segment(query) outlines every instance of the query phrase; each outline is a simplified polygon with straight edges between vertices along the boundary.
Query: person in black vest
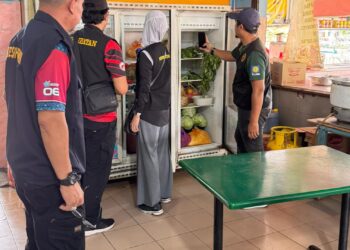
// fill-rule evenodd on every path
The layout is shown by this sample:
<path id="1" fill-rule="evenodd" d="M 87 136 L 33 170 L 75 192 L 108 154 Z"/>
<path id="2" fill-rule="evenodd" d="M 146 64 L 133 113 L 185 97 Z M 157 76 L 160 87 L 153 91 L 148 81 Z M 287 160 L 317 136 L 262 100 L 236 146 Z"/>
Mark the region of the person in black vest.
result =
<path id="1" fill-rule="evenodd" d="M 139 209 L 145 213 L 155 215 L 161 215 L 163 211 L 161 203 L 167 203 L 171 201 L 171 194 L 172 190 L 173 176 L 170 158 L 169 135 L 169 128 L 171 89 L 170 77 L 171 73 L 170 55 L 166 47 L 162 41 L 169 27 L 164 13 L 160 11 L 151 11 L 146 15 L 142 38 L 143 49 L 139 52 L 136 67 L 136 86 L 135 113 L 130 125 L 133 132 L 138 132 L 137 139 L 137 204 Z"/>
<path id="2" fill-rule="evenodd" d="M 103 86 L 107 87 L 115 98 L 116 93 L 123 95 L 127 92 L 128 88 L 125 73 L 125 67 L 122 58 L 122 51 L 117 41 L 105 35 L 103 32 L 107 25 L 108 19 L 108 6 L 106 0 L 84 0 L 82 21 L 85 25 L 83 29 L 78 31 L 74 35 L 74 44 L 81 71 L 81 74 L 84 91 L 95 86 Z M 95 113 L 90 111 L 87 107 L 91 104 L 88 99 L 84 99 L 84 123 L 86 154 L 86 172 L 82 179 L 82 183 L 85 190 L 85 207 L 87 220 L 96 225 L 95 229 L 88 228 L 84 231 L 86 236 L 106 231 L 112 228 L 115 223 L 113 219 L 106 219 L 102 218 L 102 209 L 100 205 L 103 193 L 109 178 L 111 169 L 114 146 L 116 142 L 116 118 L 117 120 L 116 108 L 108 112 L 102 111 Z M 97 104 L 102 105 L 105 98 L 102 97 L 102 102 Z"/>
<path id="3" fill-rule="evenodd" d="M 240 39 L 240 44 L 232 51 L 226 51 L 215 48 L 209 42 L 205 44 L 204 51 L 217 56 L 226 61 L 235 61 L 237 66 L 237 70 L 234 78 L 233 87 L 234 102 L 238 108 L 238 116 L 237 127 L 235 133 L 235 137 L 237 144 L 237 149 L 238 153 L 263 151 L 263 127 L 270 113 L 272 105 L 271 75 L 268 57 L 264 47 L 257 35 L 260 19 L 259 14 L 254 8 L 247 8 L 238 13 L 229 13 L 228 17 L 236 20 L 236 24 L 235 31 L 236 37 Z"/>
<path id="4" fill-rule="evenodd" d="M 26 249 L 30 250 L 39 249 L 85 249 L 85 240 L 83 226 L 86 222 L 82 217 L 82 211 L 78 207 L 84 204 L 84 195 L 79 183 L 80 176 L 85 172 L 85 153 L 80 86 L 71 40 L 68 34 L 79 22 L 82 12 L 82 0 L 40 0 L 39 10 L 27 26 L 17 33 L 10 43 L 6 61 L 5 86 L 8 115 L 7 146 L 7 158 L 12 168 L 18 194 L 25 207 L 27 240 Z"/>

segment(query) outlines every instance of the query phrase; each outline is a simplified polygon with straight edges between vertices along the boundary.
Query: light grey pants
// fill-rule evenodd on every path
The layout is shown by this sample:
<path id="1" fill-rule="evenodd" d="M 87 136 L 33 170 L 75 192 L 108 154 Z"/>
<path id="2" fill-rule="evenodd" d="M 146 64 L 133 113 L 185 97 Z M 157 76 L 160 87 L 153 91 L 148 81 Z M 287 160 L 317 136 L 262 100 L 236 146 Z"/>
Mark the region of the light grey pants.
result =
<path id="1" fill-rule="evenodd" d="M 172 192 L 173 176 L 170 158 L 169 135 L 169 124 L 162 127 L 155 126 L 143 120 L 140 120 L 140 130 L 138 134 L 137 157 L 137 205 L 144 204 L 148 206 L 153 206 L 160 202 L 161 198 L 170 198 Z"/>

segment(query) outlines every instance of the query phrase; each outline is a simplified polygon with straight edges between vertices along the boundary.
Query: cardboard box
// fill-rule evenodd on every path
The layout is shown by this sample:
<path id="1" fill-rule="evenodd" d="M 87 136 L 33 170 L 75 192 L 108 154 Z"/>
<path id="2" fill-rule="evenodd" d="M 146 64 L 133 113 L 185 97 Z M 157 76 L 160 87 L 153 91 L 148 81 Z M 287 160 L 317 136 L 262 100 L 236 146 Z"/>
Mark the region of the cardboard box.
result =
<path id="1" fill-rule="evenodd" d="M 293 62 L 274 62 L 271 67 L 272 81 L 273 84 L 284 85 L 293 85 L 298 84 L 302 85 L 305 84 L 306 72 L 306 64 Z"/>
<path id="2" fill-rule="evenodd" d="M 299 139 L 298 137 L 299 141 L 298 142 L 299 146 L 312 146 L 316 145 L 316 132 L 317 128 L 315 127 L 303 127 L 299 128 L 296 128 L 297 133 L 298 131 Z"/>

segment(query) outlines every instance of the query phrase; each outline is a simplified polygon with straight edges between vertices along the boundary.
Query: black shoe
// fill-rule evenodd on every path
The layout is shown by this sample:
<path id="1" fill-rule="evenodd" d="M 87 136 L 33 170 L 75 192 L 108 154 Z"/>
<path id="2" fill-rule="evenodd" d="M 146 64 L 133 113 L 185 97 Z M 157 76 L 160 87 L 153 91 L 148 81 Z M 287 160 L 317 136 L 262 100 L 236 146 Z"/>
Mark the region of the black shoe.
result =
<path id="1" fill-rule="evenodd" d="M 103 219 L 101 218 L 98 224 L 97 224 L 95 229 L 85 228 L 85 236 L 90 236 L 95 234 L 104 232 L 109 230 L 113 228 L 115 224 L 115 223 L 114 219 Z"/>
<path id="2" fill-rule="evenodd" d="M 156 204 L 155 206 L 151 207 L 144 204 L 140 205 L 138 205 L 138 207 L 143 213 L 148 214 L 149 214 L 157 216 L 161 215 L 164 212 L 160 203 Z"/>

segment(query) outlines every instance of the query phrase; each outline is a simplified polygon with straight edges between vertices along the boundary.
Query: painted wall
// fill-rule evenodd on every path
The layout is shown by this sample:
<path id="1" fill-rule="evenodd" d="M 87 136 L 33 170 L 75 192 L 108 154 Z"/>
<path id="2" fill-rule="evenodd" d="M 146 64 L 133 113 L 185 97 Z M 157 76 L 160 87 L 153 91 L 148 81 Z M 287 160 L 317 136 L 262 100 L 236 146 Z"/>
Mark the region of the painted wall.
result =
<path id="1" fill-rule="evenodd" d="M 236 8 L 243 8 L 250 7 L 252 2 L 251 0 L 231 0 L 231 6 L 235 7 Z M 259 0 L 259 12 L 262 17 L 264 17 L 266 16 L 267 0 Z"/>
<path id="2" fill-rule="evenodd" d="M 5 62 L 7 51 L 8 44 L 11 39 L 18 31 L 21 27 L 21 9 L 20 2 L 16 0 L 17 1 L 6 1 L 0 0 L 0 8 L 1 12 L 0 19 L 0 167 L 6 166 L 5 146 L 6 144 L 6 130 L 7 112 L 4 97 L 4 88 L 5 66 Z"/>

